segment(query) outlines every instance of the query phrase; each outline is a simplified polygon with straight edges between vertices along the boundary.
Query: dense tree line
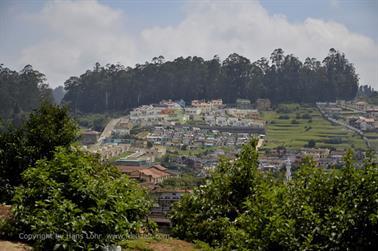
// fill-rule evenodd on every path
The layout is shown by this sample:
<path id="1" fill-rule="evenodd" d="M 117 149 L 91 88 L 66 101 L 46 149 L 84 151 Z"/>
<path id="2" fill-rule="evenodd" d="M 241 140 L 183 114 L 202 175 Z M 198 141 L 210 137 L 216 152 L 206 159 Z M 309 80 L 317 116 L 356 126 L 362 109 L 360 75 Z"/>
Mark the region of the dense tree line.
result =
<path id="1" fill-rule="evenodd" d="M 33 69 L 31 65 L 27 65 L 19 72 L 7 68 L 0 64 L 0 118 L 4 120 L 9 120 L 19 125 L 25 114 L 38 107 L 42 100 L 47 99 L 51 100 L 52 98 L 51 89 L 49 89 L 45 79 L 45 75 Z"/>
<path id="2" fill-rule="evenodd" d="M 149 104 L 165 99 L 183 99 L 188 102 L 194 99 L 205 99 L 222 98 L 225 103 L 234 103 L 237 98 L 247 98 L 253 101 L 258 98 L 270 98 L 273 103 L 288 102 L 301 102 L 312 103 L 318 101 L 332 101 L 336 99 L 351 99 L 355 97 L 358 89 L 358 77 L 353 66 L 346 58 L 344 54 L 332 49 L 322 63 L 314 58 L 307 58 L 302 62 L 292 54 L 285 55 L 282 49 L 275 49 L 269 59 L 264 58 L 252 63 L 246 58 L 234 53 L 221 62 L 217 56 L 210 60 L 205 60 L 200 57 L 180 57 L 172 61 L 165 62 L 162 56 L 153 58 L 151 62 L 136 65 L 134 68 L 111 64 L 103 66 L 97 63 L 93 70 L 89 70 L 79 77 L 71 77 L 65 83 L 66 94 L 62 102 L 68 103 L 75 112 L 92 113 L 123 111 L 144 104 Z"/>
<path id="3" fill-rule="evenodd" d="M 370 153 L 365 159 L 363 168 L 356 168 L 351 151 L 345 157 L 345 166 L 340 169 L 327 169 L 320 168 L 310 159 L 306 159 L 290 181 L 284 182 L 258 170 L 258 154 L 255 149 L 256 141 L 250 144 L 245 145 L 237 159 L 232 161 L 224 160 L 216 169 L 205 185 L 195 188 L 193 192 L 182 197 L 179 202 L 175 204 L 172 215 L 173 231 L 177 237 L 191 241 L 200 240 L 225 250 L 376 250 L 378 246 L 378 189 L 376 185 L 378 181 L 378 167 Z"/>
<path id="4" fill-rule="evenodd" d="M 375 89 L 368 85 L 361 85 L 363 86 L 359 86 L 358 93 L 357 92 L 358 99 L 364 100 L 371 104 L 376 105 L 378 105 L 378 91 L 374 90 Z"/>

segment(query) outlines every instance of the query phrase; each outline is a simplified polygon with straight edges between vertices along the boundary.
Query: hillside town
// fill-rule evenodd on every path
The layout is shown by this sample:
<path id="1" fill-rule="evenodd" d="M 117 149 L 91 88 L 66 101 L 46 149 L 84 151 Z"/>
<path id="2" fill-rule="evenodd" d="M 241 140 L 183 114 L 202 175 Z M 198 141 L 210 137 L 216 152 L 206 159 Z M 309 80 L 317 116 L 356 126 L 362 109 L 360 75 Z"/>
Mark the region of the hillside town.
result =
<path id="1" fill-rule="evenodd" d="M 337 149 L 303 147 L 296 149 L 268 149 L 264 147 L 266 121 L 262 118 L 261 113 L 272 109 L 269 99 L 258 99 L 253 105 L 249 100 L 237 99 L 234 105 L 225 105 L 221 99 L 213 100 L 193 100 L 190 105 L 186 105 L 184 101 L 161 100 L 158 104 L 143 105 L 132 110 L 129 115 L 112 120 L 102 133 L 91 131 L 83 131 L 81 141 L 85 148 L 92 152 L 100 154 L 104 160 L 110 160 L 122 167 L 122 172 L 128 172 L 126 166 L 121 160 L 136 163 L 140 166 L 147 167 L 163 163 L 178 174 L 183 171 L 192 173 L 199 176 L 208 176 L 210 170 L 216 166 L 220 156 L 232 157 L 236 155 L 241 146 L 254 137 L 259 141 L 257 147 L 261 149 L 260 164 L 261 169 L 278 170 L 284 167 L 288 158 L 295 166 L 305 156 L 310 156 L 324 166 L 331 166 L 341 164 L 344 151 Z M 349 130 L 354 131 L 368 141 L 368 137 L 363 134 L 378 132 L 378 107 L 369 105 L 365 102 L 344 101 L 340 100 L 334 103 L 317 103 L 317 107 L 323 116 L 331 122 L 340 124 Z"/>
<path id="2" fill-rule="evenodd" d="M 91 131 L 83 131 L 81 141 L 85 148 L 100 155 L 104 161 L 109 161 L 116 165 L 120 171 L 149 189 L 156 202 L 151 214 L 152 218 L 164 227 L 170 225 L 166 217 L 172 203 L 176 201 L 185 193 L 190 192 L 190 189 L 164 187 L 164 181 L 185 174 L 189 174 L 200 179 L 209 176 L 221 158 L 236 158 L 241 146 L 253 138 L 257 139 L 257 148 L 260 152 L 259 169 L 279 174 L 291 175 L 290 169 L 298 167 L 302 160 L 307 156 L 311 157 L 322 167 L 342 166 L 345 150 L 304 146 L 296 149 L 288 149 L 281 147 L 271 149 L 265 147 L 266 135 L 266 125 L 269 121 L 264 120 L 261 114 L 272 110 L 271 104 L 268 99 L 258 99 L 253 105 L 249 100 L 239 99 L 232 105 L 225 105 L 220 98 L 215 100 L 193 100 L 190 105 L 186 105 L 184 101 L 163 100 L 157 104 L 143 105 L 134 109 L 127 115 L 110 121 L 102 133 Z M 331 122 L 340 124 L 353 131 L 365 138 L 364 133 L 369 132 L 377 132 L 378 126 L 377 118 L 378 108 L 362 102 L 351 102 L 340 101 L 333 103 L 317 103 L 317 107 L 322 115 Z M 362 160 L 365 152 L 358 152 Z"/>

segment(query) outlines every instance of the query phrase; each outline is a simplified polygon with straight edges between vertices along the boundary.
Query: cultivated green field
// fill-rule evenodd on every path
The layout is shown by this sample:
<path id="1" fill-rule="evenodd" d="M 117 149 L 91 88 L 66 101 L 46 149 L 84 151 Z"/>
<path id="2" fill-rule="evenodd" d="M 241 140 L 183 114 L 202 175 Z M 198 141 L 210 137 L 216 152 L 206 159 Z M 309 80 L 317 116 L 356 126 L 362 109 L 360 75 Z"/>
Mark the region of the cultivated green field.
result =
<path id="1" fill-rule="evenodd" d="M 378 133 L 374 132 L 369 132 L 364 134 L 368 139 L 371 146 L 371 147 L 377 151 L 378 151 Z"/>
<path id="2" fill-rule="evenodd" d="M 274 148 L 279 146 L 283 146 L 287 148 L 296 148 L 296 149 L 304 147 L 310 140 L 314 140 L 316 143 L 315 147 L 322 147 L 335 148 L 340 150 L 349 148 L 360 149 L 367 149 L 366 145 L 360 136 L 338 125 L 334 125 L 322 117 L 319 111 L 314 107 L 305 107 L 297 105 L 290 105 L 288 110 L 279 112 L 274 111 L 262 113 L 263 118 L 267 120 L 266 135 L 266 141 L 263 148 Z"/>

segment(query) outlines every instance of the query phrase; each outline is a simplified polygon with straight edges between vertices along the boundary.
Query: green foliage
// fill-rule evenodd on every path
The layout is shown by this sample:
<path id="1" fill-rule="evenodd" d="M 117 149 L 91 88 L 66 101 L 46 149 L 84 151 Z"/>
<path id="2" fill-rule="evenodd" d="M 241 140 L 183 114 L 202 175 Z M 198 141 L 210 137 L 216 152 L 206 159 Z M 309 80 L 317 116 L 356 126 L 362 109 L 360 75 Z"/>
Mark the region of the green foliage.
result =
<path id="1" fill-rule="evenodd" d="M 38 109 L 31 113 L 28 120 L 19 128 L 10 127 L 5 131 L 0 134 L 0 201 L 9 201 L 13 193 L 14 187 L 21 184 L 21 173 L 27 168 L 34 165 L 37 160 L 44 158 L 51 159 L 54 149 L 58 146 L 62 146 L 67 147 L 75 141 L 77 137 L 77 128 L 76 124 L 70 117 L 66 107 L 60 107 L 44 101 Z"/>
<path id="2" fill-rule="evenodd" d="M 333 137 L 324 141 L 327 143 L 332 144 L 341 144 L 343 143 L 343 139 L 340 137 Z"/>
<path id="3" fill-rule="evenodd" d="M 204 184 L 204 178 L 196 177 L 190 174 L 184 174 L 184 175 L 176 177 L 171 177 L 166 179 L 162 182 L 161 186 L 165 188 L 173 188 L 188 189 L 192 189 L 193 187 L 197 187 Z"/>
<path id="4" fill-rule="evenodd" d="M 16 239 L 17 234 L 14 228 L 14 221 L 10 218 L 0 217 L 0 240 L 9 240 Z"/>
<path id="5" fill-rule="evenodd" d="M 20 233 L 39 234 L 52 234 L 53 236 L 45 240 L 35 239 L 33 245 L 37 248 L 51 251 L 54 247 L 58 250 L 96 250 L 109 244 L 115 243 L 120 239 L 128 238 L 132 234 L 136 234 L 142 230 L 147 231 L 151 225 L 144 220 L 151 206 L 151 202 L 147 198 L 147 194 L 135 183 L 119 173 L 114 166 L 100 164 L 97 158 L 73 148 L 69 149 L 59 147 L 50 160 L 44 159 L 37 161 L 35 166 L 28 169 L 22 174 L 23 186 L 18 187 L 13 199 L 15 226 Z"/>
<path id="6" fill-rule="evenodd" d="M 284 104 L 279 104 L 276 109 L 277 113 L 292 113 L 296 111 L 297 109 L 298 111 L 299 105 L 297 104 L 292 104 L 282 103 Z"/>
<path id="7" fill-rule="evenodd" d="M 316 145 L 316 141 L 312 139 L 310 140 L 309 140 L 307 144 L 306 143 L 305 147 L 314 148 Z"/>
<path id="8" fill-rule="evenodd" d="M 291 119 L 291 124 L 300 124 L 300 122 L 298 120 L 294 119 L 292 121 Z"/>
<path id="9" fill-rule="evenodd" d="M 357 92 L 358 79 L 353 66 L 345 57 L 345 55 L 332 49 L 322 63 L 308 57 L 303 64 L 298 58 L 291 54 L 285 56 L 282 49 L 275 49 L 271 55 L 270 61 L 264 58 L 252 63 L 246 58 L 235 53 L 231 54 L 222 63 L 217 56 L 210 60 L 205 60 L 200 57 L 180 57 L 172 61 L 165 62 L 163 57 L 158 61 L 147 62 L 132 68 L 126 68 L 120 64 L 102 66 L 97 63 L 93 69 L 87 71 L 79 77 L 71 77 L 65 83 L 66 94 L 62 102 L 68 103 L 75 113 L 97 113 L 122 111 L 145 104 L 156 103 L 163 99 L 182 99 L 188 102 L 194 99 L 205 99 L 222 98 L 225 103 L 235 103 L 236 99 L 241 98 L 254 101 L 258 98 L 268 98 L 275 104 L 286 102 L 314 103 L 318 101 L 333 101 L 337 99 L 353 99 Z M 281 111 L 289 112 L 294 108 L 289 105 Z"/>
<path id="10" fill-rule="evenodd" d="M 289 115 L 288 115 L 284 114 L 286 115 L 281 115 L 277 118 L 280 119 L 289 119 L 290 118 Z"/>
<path id="11" fill-rule="evenodd" d="M 45 81 L 45 76 L 41 73 L 33 69 L 31 65 L 27 65 L 19 72 L 14 71 L 7 68 L 0 64 L 0 117 L 1 117 L 14 123 L 19 124 L 23 118 L 24 114 L 29 112 L 38 107 L 42 100 L 46 99 L 48 100 L 52 100 L 52 96 L 51 91 Z"/>
<path id="12" fill-rule="evenodd" d="M 269 250 L 273 249 L 294 250 L 375 250 L 378 246 L 377 238 L 378 234 L 377 226 L 378 190 L 376 184 L 378 180 L 378 167 L 371 162 L 362 169 L 354 169 L 351 155 L 347 155 L 345 168 L 328 172 L 315 167 L 314 163 L 310 161 L 303 163 L 295 177 L 287 186 L 280 186 L 275 189 L 267 188 L 263 194 L 272 196 L 269 200 L 262 203 L 252 199 L 246 203 L 247 207 L 246 213 L 242 214 L 238 219 L 238 227 L 231 236 L 230 242 L 234 238 L 243 237 L 236 240 L 230 247 L 244 243 L 243 247 L 251 250 L 262 249 Z M 256 246 L 255 238 L 262 243 Z M 261 228 L 257 232 L 255 228 Z"/>
<path id="13" fill-rule="evenodd" d="M 111 118 L 109 115 L 105 114 L 76 114 L 75 119 L 78 123 L 80 127 L 89 128 L 93 130 L 101 132 L 105 127 L 110 120 Z"/>
<path id="14" fill-rule="evenodd" d="M 233 162 L 224 159 L 211 176 L 207 183 L 194 190 L 192 194 L 184 196 L 179 202 L 175 204 L 172 216 L 172 223 L 174 224 L 173 231 L 178 237 L 190 240 L 201 240 L 209 243 L 215 246 L 220 245 L 222 240 L 226 237 L 227 229 L 231 226 L 231 222 L 243 211 L 243 202 L 249 196 L 254 194 L 257 176 L 257 152 L 255 151 L 256 141 L 245 146 L 241 152 L 239 158 Z"/>
<path id="15" fill-rule="evenodd" d="M 378 167 L 371 153 L 367 155 L 363 168 L 355 169 L 352 151 L 345 156 L 345 166 L 340 169 L 328 170 L 316 167 L 315 163 L 310 159 L 305 159 L 291 181 L 287 183 L 282 183 L 268 174 L 261 173 L 256 170 L 257 153 L 249 144 L 243 150 L 239 158 L 233 162 L 222 162 L 206 185 L 197 189 L 191 194 L 183 197 L 174 207 L 172 218 L 174 234 L 189 241 L 197 239 L 226 250 L 376 250 L 378 246 Z M 245 186 L 241 185 L 240 180 L 245 181 Z"/>
<path id="16" fill-rule="evenodd" d="M 309 114 L 307 113 L 302 115 L 302 119 L 310 119 L 313 117 Z"/>

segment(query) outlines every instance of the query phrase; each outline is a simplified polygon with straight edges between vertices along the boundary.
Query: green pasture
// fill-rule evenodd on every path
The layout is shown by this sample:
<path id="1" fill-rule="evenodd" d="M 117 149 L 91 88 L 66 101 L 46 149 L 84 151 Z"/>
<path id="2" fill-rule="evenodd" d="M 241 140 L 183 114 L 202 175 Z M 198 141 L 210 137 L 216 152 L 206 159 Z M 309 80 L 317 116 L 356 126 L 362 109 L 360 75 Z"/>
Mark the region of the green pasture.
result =
<path id="1" fill-rule="evenodd" d="M 366 145 L 360 136 L 341 126 L 335 125 L 323 118 L 318 110 L 314 107 L 303 107 L 297 106 L 284 113 L 279 113 L 274 111 L 262 113 L 262 117 L 267 121 L 266 134 L 266 141 L 264 145 L 265 148 L 274 148 L 279 146 L 283 146 L 287 148 L 303 148 L 311 139 L 316 142 L 316 147 L 324 147 L 340 149 L 340 150 L 349 148 L 360 149 L 365 149 Z M 302 118 L 305 114 L 306 119 Z"/>

